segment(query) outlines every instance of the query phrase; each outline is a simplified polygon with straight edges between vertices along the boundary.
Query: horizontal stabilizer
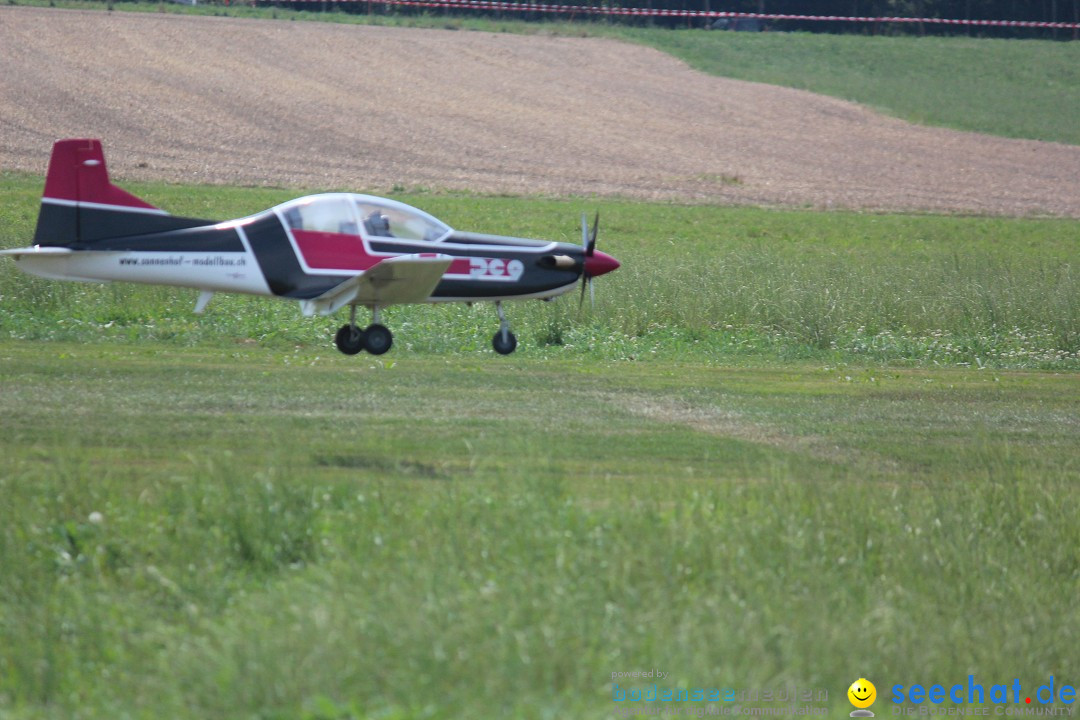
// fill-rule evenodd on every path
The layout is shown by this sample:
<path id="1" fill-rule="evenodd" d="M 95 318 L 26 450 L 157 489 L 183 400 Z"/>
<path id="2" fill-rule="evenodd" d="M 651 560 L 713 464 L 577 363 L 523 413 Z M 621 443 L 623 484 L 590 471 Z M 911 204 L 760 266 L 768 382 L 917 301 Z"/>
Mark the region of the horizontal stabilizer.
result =
<path id="1" fill-rule="evenodd" d="M 65 256 L 76 252 L 70 248 L 66 248 L 47 246 L 33 246 L 29 247 L 0 250 L 0 256 L 12 256 L 17 259 L 23 256 L 31 255 L 38 256 Z"/>
<path id="2" fill-rule="evenodd" d="M 346 281 L 320 296 L 311 300 L 301 301 L 303 315 L 310 316 L 315 314 L 330 315 L 346 305 L 355 304 L 381 308 L 396 304 L 421 303 L 429 299 L 451 263 L 452 258 L 445 255 L 406 255 L 386 259 L 361 274 Z"/>
<path id="3" fill-rule="evenodd" d="M 115 251 L 79 251 L 69 248 L 49 246 L 34 246 L 30 247 L 0 250 L 0 256 L 8 256 L 13 258 L 21 270 L 30 274 L 51 279 L 91 282 L 104 282 L 103 278 L 83 276 L 84 267 L 79 261 L 87 258 L 121 254 Z"/>

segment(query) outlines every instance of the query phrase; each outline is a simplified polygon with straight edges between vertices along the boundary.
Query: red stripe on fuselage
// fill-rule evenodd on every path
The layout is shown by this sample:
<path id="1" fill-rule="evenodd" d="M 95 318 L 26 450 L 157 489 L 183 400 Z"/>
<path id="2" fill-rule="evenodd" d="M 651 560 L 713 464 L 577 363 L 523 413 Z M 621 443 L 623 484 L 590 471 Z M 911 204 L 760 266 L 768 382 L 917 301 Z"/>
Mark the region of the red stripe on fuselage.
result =
<path id="1" fill-rule="evenodd" d="M 357 271 L 366 271 L 383 259 L 370 254 L 359 236 L 341 233 L 323 232 L 293 229 L 292 234 L 306 264 L 313 269 Z"/>
<path id="2" fill-rule="evenodd" d="M 313 270 L 333 270 L 359 272 L 366 271 L 378 263 L 388 258 L 410 253 L 375 253 L 369 250 L 366 244 L 360 236 L 348 234 L 295 229 L 291 231 L 306 264 Z M 450 275 L 461 274 L 468 275 L 470 271 L 470 262 L 468 258 L 458 258 L 453 260 L 447 271 Z"/>

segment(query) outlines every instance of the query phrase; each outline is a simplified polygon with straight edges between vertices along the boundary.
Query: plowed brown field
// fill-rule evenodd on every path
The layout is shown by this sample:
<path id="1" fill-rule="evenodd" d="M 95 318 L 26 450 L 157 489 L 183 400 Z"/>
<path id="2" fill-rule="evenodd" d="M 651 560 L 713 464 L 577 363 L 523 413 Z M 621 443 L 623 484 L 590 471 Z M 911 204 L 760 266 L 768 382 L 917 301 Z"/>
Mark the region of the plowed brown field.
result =
<path id="1" fill-rule="evenodd" d="M 379 190 L 399 186 L 514 193 L 591 194 L 755 204 L 1080 216 L 1080 147 L 1006 139 L 911 125 L 857 105 L 805 92 L 703 75 L 659 51 L 609 40 L 147 14 L 55 10 L 0 7 L 0 168 L 44 172 L 52 140 L 62 137 L 101 137 L 115 178 L 291 186 L 315 189 Z"/>

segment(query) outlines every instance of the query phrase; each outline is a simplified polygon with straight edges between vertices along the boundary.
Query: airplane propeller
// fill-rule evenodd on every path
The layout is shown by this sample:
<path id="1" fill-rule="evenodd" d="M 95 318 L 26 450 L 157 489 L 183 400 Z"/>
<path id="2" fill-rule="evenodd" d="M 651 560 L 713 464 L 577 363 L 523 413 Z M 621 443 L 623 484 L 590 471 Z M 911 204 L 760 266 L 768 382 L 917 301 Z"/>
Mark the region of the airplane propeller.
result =
<path id="1" fill-rule="evenodd" d="M 582 307 L 587 287 L 589 291 L 591 309 L 595 304 L 595 290 L 592 282 L 595 277 L 611 271 L 619 267 L 619 262 L 605 253 L 596 251 L 599 222 L 599 212 L 597 212 L 594 221 L 591 232 L 589 232 L 586 214 L 582 212 L 582 245 L 584 252 L 584 265 L 581 277 L 582 281 L 581 294 L 579 300 L 579 309 Z"/>

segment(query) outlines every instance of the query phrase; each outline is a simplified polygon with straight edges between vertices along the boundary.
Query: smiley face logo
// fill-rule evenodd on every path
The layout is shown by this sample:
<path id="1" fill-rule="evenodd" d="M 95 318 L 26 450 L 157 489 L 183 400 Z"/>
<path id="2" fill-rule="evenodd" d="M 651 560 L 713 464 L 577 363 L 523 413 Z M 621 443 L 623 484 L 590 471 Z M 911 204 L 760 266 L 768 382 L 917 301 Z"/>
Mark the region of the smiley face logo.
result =
<path id="1" fill-rule="evenodd" d="M 872 705 L 876 699 L 876 688 L 872 683 L 864 678 L 860 678 L 850 685 L 847 693 L 849 700 L 856 708 L 865 709 Z"/>

